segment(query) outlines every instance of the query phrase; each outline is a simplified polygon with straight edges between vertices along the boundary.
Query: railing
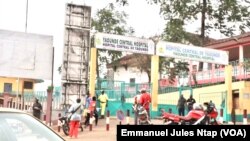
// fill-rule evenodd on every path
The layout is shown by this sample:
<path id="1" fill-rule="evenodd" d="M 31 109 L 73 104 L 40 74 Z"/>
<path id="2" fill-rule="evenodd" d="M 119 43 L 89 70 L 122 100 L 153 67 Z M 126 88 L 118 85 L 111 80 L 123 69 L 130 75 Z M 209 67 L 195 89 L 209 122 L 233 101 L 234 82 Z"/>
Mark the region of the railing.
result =
<path id="1" fill-rule="evenodd" d="M 10 98 L 6 100 L 9 100 L 8 101 L 8 108 L 25 109 L 25 107 L 29 108 L 32 107 L 35 98 L 39 99 L 39 101 L 42 105 L 43 109 L 46 110 L 47 108 L 47 92 L 45 91 L 34 91 L 36 92 L 30 91 L 24 91 L 24 92 L 23 96 L 19 91 L 19 94 L 16 93 L 18 92 L 12 91 L 12 92 L 8 92 Z M 63 107 L 64 97 L 60 94 L 61 93 L 56 91 L 54 92 L 53 93 L 53 97 L 52 106 L 53 110 L 58 110 L 63 109 Z M 3 95 L 3 92 L 0 92 L 0 96 Z M 5 100 L 7 99 L 3 99 Z"/>
<path id="2" fill-rule="evenodd" d="M 193 74 L 194 76 L 187 76 L 190 78 L 183 78 L 185 79 L 189 79 L 189 82 L 184 85 L 193 87 L 203 85 L 201 86 L 207 85 L 211 85 L 219 83 L 224 83 L 225 79 L 225 73 L 224 75 L 225 69 L 226 68 L 221 67 L 213 70 L 205 70 L 197 72 L 194 74 Z M 232 65 L 232 82 L 245 80 L 250 80 L 250 71 L 248 71 L 241 65 L 240 64 L 238 60 L 228 63 L 231 65 Z M 167 79 L 163 79 L 159 81 L 159 86 L 160 86 L 159 90 L 165 87 L 178 87 L 178 79 L 175 79 L 175 83 L 174 84 L 170 84 Z M 195 84 L 194 78 L 195 76 L 196 80 L 197 84 Z"/>

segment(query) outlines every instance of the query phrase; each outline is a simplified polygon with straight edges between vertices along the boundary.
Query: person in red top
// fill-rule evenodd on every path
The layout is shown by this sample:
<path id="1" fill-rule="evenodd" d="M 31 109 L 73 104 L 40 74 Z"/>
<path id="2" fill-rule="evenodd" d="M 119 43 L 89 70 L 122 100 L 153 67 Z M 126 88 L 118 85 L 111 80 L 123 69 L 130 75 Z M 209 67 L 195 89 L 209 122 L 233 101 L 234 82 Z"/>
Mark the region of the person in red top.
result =
<path id="1" fill-rule="evenodd" d="M 140 103 L 146 110 L 148 114 L 149 120 L 150 118 L 150 108 L 151 98 L 150 94 L 145 91 L 147 90 L 143 88 L 141 91 L 142 95 L 141 93 L 140 99 Z"/>
<path id="2" fill-rule="evenodd" d="M 90 102 L 88 109 L 88 111 L 85 121 L 85 128 L 89 125 L 90 121 L 90 116 L 92 115 L 90 115 L 92 111 L 94 118 L 95 116 L 95 125 L 97 125 L 98 121 L 98 115 L 96 109 L 96 98 L 97 97 L 93 96 L 91 101 Z"/>

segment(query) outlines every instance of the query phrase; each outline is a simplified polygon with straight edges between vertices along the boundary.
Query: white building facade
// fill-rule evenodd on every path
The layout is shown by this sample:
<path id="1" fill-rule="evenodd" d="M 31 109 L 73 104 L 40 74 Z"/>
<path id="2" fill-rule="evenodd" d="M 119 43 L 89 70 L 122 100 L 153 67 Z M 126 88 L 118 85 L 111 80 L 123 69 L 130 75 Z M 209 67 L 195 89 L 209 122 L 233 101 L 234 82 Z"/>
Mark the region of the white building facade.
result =
<path id="1" fill-rule="evenodd" d="M 145 71 L 142 71 L 136 67 L 129 67 L 128 65 L 127 70 L 125 67 L 121 66 L 119 67 L 117 67 L 115 71 L 113 68 L 109 68 L 108 70 L 108 74 L 109 78 L 113 78 L 113 80 L 118 81 L 124 81 L 126 83 L 148 83 L 149 80 L 148 75 Z"/>

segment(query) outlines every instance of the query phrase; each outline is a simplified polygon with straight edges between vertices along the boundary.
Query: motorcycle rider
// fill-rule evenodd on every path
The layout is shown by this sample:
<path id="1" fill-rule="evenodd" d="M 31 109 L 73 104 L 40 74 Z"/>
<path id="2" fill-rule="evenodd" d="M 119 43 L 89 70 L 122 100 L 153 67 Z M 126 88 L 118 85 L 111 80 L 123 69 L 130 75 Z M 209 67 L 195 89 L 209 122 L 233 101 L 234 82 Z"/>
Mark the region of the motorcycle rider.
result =
<path id="1" fill-rule="evenodd" d="M 139 90 L 138 94 L 134 97 L 134 103 L 132 107 L 133 109 L 134 115 L 135 113 L 134 124 L 137 125 L 138 123 L 138 115 L 139 111 L 138 108 L 140 104 L 140 98 L 141 94 Z"/>
<path id="2" fill-rule="evenodd" d="M 150 109 L 151 97 L 149 93 L 147 93 L 145 88 L 142 88 L 141 90 L 140 103 L 147 112 L 149 120 L 150 120 Z"/>
<path id="3" fill-rule="evenodd" d="M 216 118 L 218 115 L 218 113 L 215 105 L 212 101 L 211 99 L 210 102 L 205 102 L 204 105 L 207 109 L 205 110 L 207 115 L 208 115 L 207 118 L 208 123 L 217 125 L 218 123 L 216 119 Z"/>
<path id="4" fill-rule="evenodd" d="M 215 107 L 215 105 L 212 101 L 211 99 L 208 105 L 209 110 L 208 108 L 208 110 L 212 111 Z"/>
<path id="5" fill-rule="evenodd" d="M 205 112 L 202 105 L 198 103 L 194 103 L 193 105 L 193 109 L 190 111 L 189 112 L 186 116 L 182 117 L 182 115 L 180 118 L 186 121 L 192 121 L 190 120 L 196 121 L 200 119 L 204 116 L 205 116 Z"/>
<path id="6" fill-rule="evenodd" d="M 210 103 L 206 102 L 204 103 L 205 107 L 203 108 L 203 106 L 202 105 L 198 103 L 194 103 L 193 108 L 186 116 L 181 116 L 166 112 L 163 109 L 162 112 L 162 118 L 164 119 L 164 123 L 168 122 L 167 124 L 177 125 L 178 124 L 186 125 L 188 122 L 189 126 L 190 124 L 195 125 L 200 124 L 204 125 L 209 124 L 214 125 L 218 125 L 218 121 L 217 123 L 216 118 L 218 114 L 218 113 L 215 107 L 214 107 L 210 110 L 212 110 L 210 113 L 208 109 L 204 109 L 206 107 L 208 107 Z M 210 120 L 211 118 L 212 120 L 212 121 Z"/>

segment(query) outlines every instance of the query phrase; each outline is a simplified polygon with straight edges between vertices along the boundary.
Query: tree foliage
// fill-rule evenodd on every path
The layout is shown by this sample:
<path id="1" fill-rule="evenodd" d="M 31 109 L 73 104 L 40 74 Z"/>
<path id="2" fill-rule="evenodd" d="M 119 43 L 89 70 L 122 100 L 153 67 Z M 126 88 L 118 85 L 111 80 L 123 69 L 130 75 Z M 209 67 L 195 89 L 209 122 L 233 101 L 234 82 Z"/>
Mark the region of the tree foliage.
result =
<path id="1" fill-rule="evenodd" d="M 132 54 L 135 56 L 137 63 L 137 68 L 141 70 L 142 72 L 146 72 L 148 77 L 148 83 L 151 83 L 151 57 L 150 55 L 140 54 Z"/>
<path id="2" fill-rule="evenodd" d="M 176 76 L 183 76 L 183 75 L 188 73 L 189 69 L 188 67 L 188 63 L 181 61 L 180 60 L 176 62 L 175 61 L 173 58 L 166 59 L 165 57 L 160 57 L 159 67 L 159 71 L 161 75 L 162 74 L 168 75 L 168 79 L 170 83 L 174 83 L 176 79 L 175 80 Z M 138 64 L 137 68 L 147 73 L 149 82 L 151 82 L 151 56 L 144 55 L 140 54 L 134 54 L 137 59 Z M 185 35 L 184 29 L 180 29 L 182 30 L 173 30 L 180 33 L 176 36 L 171 36 L 173 37 L 169 38 L 165 36 L 155 36 L 150 39 L 154 39 L 158 40 L 155 38 L 167 40 L 168 41 L 181 42 L 179 36 L 181 35 Z M 170 27 L 170 29 L 173 28 L 178 29 L 177 27 L 179 26 L 178 21 L 174 21 L 176 22 L 170 25 L 175 27 Z M 122 5 L 127 5 L 128 3 L 128 1 L 124 0 L 116 0 Z M 170 67 L 170 64 L 173 64 L 174 68 Z M 181 28 L 183 28 L 182 26 Z M 157 42 L 156 40 L 155 42 Z M 163 38 L 164 37 L 166 38 Z"/>
<path id="3" fill-rule="evenodd" d="M 203 46 L 211 41 L 209 37 L 210 31 L 214 30 L 218 31 L 226 36 L 231 36 L 236 35 L 238 30 L 242 33 L 249 30 L 250 24 L 250 15 L 249 4 L 243 3 L 239 1 L 235 0 L 220 0 L 222 1 L 214 0 L 173 0 L 169 1 L 161 0 L 148 0 L 154 3 L 160 5 L 160 11 L 167 23 L 163 34 L 163 39 L 168 41 L 182 43 L 190 43 L 199 46 Z M 187 32 L 185 27 L 187 27 L 193 24 L 198 21 L 201 25 L 197 29 L 198 36 L 194 34 Z M 176 74 L 170 72 L 170 81 L 172 81 Z M 175 63 L 173 71 L 179 70 L 179 65 Z M 184 72 L 187 71 L 187 66 L 183 68 Z M 186 65 L 182 64 L 182 66 L 188 65 L 187 62 Z"/>
<path id="4" fill-rule="evenodd" d="M 188 41 L 190 38 L 189 34 L 186 31 L 185 27 L 194 24 L 194 22 L 199 22 L 201 26 L 197 27 L 197 31 L 201 38 L 202 43 L 195 43 L 197 44 L 204 45 L 206 36 L 209 36 L 209 34 L 212 30 L 216 30 L 228 37 L 236 34 L 243 33 L 249 30 L 250 24 L 250 1 L 248 0 L 238 1 L 240 0 L 145 0 L 152 4 L 156 4 L 160 5 L 160 12 L 164 17 L 166 21 L 165 34 L 165 39 L 176 42 L 183 42 L 184 40 Z M 128 4 L 128 0 L 117 0 L 118 3 L 126 5 Z"/>
<path id="5" fill-rule="evenodd" d="M 128 15 L 125 12 L 121 12 L 116 10 L 114 5 L 113 4 L 109 4 L 108 6 L 102 9 L 98 10 L 96 15 L 95 18 L 92 19 L 92 29 L 102 33 L 115 34 L 120 35 L 131 34 L 134 32 L 133 28 L 127 26 L 126 19 Z M 98 51 L 97 68 L 97 78 L 100 78 L 100 73 L 98 72 L 102 72 L 101 67 L 102 66 L 120 58 L 122 56 L 122 52 L 102 50 L 99 49 Z"/>
<path id="6" fill-rule="evenodd" d="M 245 59 L 242 64 L 243 68 L 244 66 L 245 71 L 249 71 L 250 69 L 250 59 Z"/>
<path id="7" fill-rule="evenodd" d="M 186 77 L 188 75 L 189 69 L 189 64 L 186 62 L 182 60 L 177 60 L 173 58 L 170 58 L 160 57 L 160 64 L 159 62 L 160 73 L 168 76 L 168 80 L 170 84 L 173 84 L 176 80 L 176 76 L 178 76 L 178 78 Z"/>
<path id="8" fill-rule="evenodd" d="M 250 15 L 249 4 L 236 0 L 219 0 L 221 1 L 215 0 L 173 0 L 169 1 L 161 0 L 150 0 L 153 2 L 160 5 L 160 10 L 162 14 L 167 21 L 167 25 L 166 26 L 165 31 L 170 39 L 179 42 L 183 41 L 183 39 L 187 39 L 187 35 L 184 27 L 192 24 L 196 21 L 200 22 L 200 27 L 196 29 L 200 35 L 201 39 L 204 40 L 206 36 L 209 36 L 209 34 L 212 30 L 216 30 L 225 35 L 226 36 L 233 36 L 239 31 L 243 33 L 249 30 L 250 24 Z"/>

